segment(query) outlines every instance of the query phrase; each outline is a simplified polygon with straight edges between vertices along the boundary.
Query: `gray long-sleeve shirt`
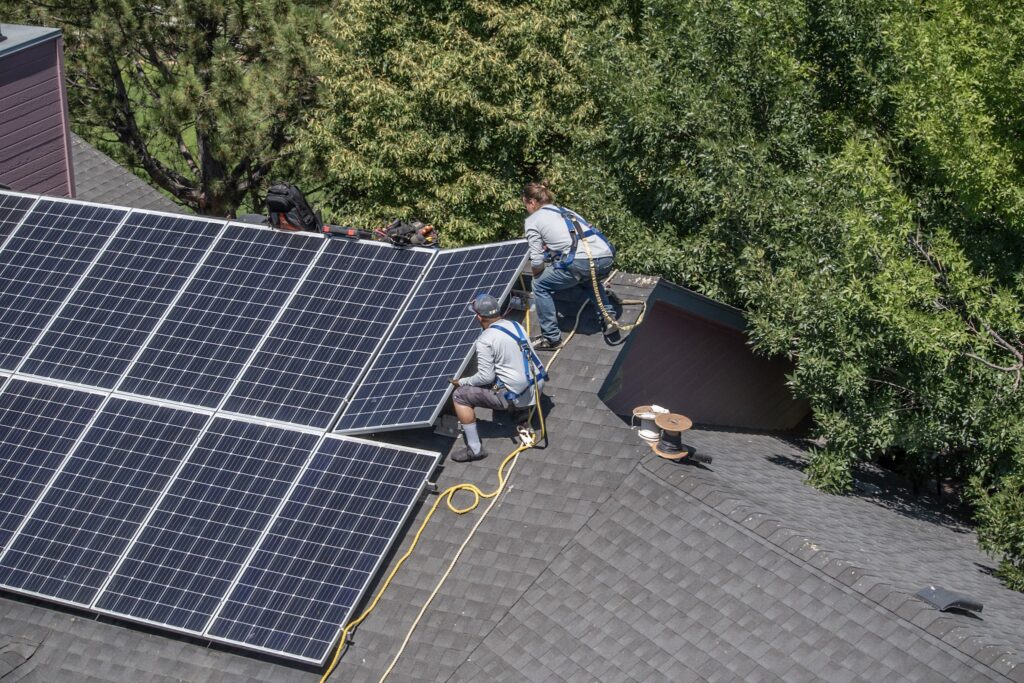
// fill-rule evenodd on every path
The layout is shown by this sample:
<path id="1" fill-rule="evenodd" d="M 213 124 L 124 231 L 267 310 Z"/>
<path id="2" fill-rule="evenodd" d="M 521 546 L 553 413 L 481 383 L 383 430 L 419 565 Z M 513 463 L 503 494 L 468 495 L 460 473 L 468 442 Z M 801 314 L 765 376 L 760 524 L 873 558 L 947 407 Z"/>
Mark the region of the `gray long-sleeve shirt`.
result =
<path id="1" fill-rule="evenodd" d="M 477 374 L 459 379 L 460 385 L 466 385 L 486 387 L 493 385 L 497 379 L 501 381 L 508 389 L 516 393 L 524 392 L 528 385 L 528 378 L 525 373 L 522 350 L 512 337 L 496 328 L 500 326 L 515 334 L 516 330 L 513 321 L 499 320 L 491 325 L 479 335 L 475 345 L 477 364 Z M 532 387 L 515 402 L 521 407 L 534 405 L 535 392 Z"/>
<path id="2" fill-rule="evenodd" d="M 525 218 L 525 235 L 528 242 L 531 265 L 540 266 L 544 261 L 545 248 L 557 253 L 564 254 L 572 247 L 572 239 L 564 219 L 557 211 L 558 207 L 552 204 L 547 204 Z M 613 255 L 606 242 L 595 234 L 585 239 L 594 259 Z M 587 258 L 587 252 L 581 240 L 576 249 L 576 258 Z"/>

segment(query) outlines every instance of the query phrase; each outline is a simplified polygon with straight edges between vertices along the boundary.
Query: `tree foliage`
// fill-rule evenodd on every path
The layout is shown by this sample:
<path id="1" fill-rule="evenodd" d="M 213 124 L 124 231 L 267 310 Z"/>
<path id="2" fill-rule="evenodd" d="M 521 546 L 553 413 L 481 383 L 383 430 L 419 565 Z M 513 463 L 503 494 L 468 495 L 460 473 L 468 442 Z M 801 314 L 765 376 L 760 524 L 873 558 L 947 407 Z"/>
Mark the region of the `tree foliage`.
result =
<path id="1" fill-rule="evenodd" d="M 885 459 L 916 481 L 945 477 L 961 484 L 976 508 L 981 545 L 1000 558 L 1000 573 L 1012 587 L 1024 588 L 1024 9 L 1023 0 L 753 0 L 449 1 L 344 0 L 332 6 L 323 31 L 298 35 L 304 21 L 317 21 L 303 4 L 255 0 L 228 5 L 210 1 L 147 5 L 145 11 L 105 0 L 86 22 L 67 21 L 78 121 L 112 127 L 136 161 L 166 188 L 179 187 L 195 206 L 235 207 L 281 159 L 303 188 L 323 187 L 316 196 L 333 219 L 363 225 L 414 215 L 440 225 L 449 244 L 515 237 L 523 217 L 517 194 L 523 182 L 547 177 L 562 200 L 601 226 L 620 247 L 620 267 L 664 276 L 745 309 L 755 350 L 795 360 L 791 389 L 811 402 L 824 447 L 811 457 L 810 482 L 834 492 L 850 487 L 855 462 Z"/>
<path id="2" fill-rule="evenodd" d="M 254 203 L 272 169 L 286 159 L 294 133 L 314 99 L 317 82 L 309 68 L 309 40 L 321 22 L 315 6 L 283 0 L 129 2 L 125 0 L 11 2 L 11 9 L 24 19 L 62 28 L 66 44 L 66 69 L 74 128 L 144 174 L 182 203 L 202 213 L 231 216 L 248 196 Z"/>
<path id="3" fill-rule="evenodd" d="M 317 53 L 325 67 L 325 96 L 302 143 L 330 179 L 329 207 L 348 221 L 373 221 L 389 215 L 424 214 L 462 242 L 510 236 L 519 228 L 518 186 L 525 180 L 548 176 L 568 203 L 599 222 L 622 247 L 620 264 L 636 271 L 661 274 L 746 309 L 757 350 L 794 359 L 793 391 L 810 400 L 826 448 L 812 457 L 811 482 L 835 492 L 850 486 L 853 462 L 884 457 L 915 481 L 950 477 L 969 487 L 979 513 L 981 543 L 1002 558 L 1001 572 L 1013 585 L 1021 585 L 1024 530 L 1012 521 L 1021 504 L 1020 478 L 1024 467 L 1024 356 L 1024 217 L 1021 213 L 1022 39 L 1021 4 L 938 2 L 925 6 L 900 0 L 759 1 L 623 0 L 584 5 L 565 1 L 410 5 L 395 0 L 350 0 Z"/>

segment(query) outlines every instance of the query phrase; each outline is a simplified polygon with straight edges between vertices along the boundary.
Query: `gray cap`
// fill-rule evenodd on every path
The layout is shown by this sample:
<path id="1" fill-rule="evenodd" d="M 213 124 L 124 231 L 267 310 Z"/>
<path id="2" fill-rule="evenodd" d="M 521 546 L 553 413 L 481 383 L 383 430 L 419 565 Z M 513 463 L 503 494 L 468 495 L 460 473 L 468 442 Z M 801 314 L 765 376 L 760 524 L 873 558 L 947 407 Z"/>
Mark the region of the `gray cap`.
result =
<path id="1" fill-rule="evenodd" d="M 500 316 L 500 304 L 496 298 L 486 293 L 482 293 L 475 296 L 469 305 L 469 309 L 473 312 L 485 318 L 491 318 Z"/>

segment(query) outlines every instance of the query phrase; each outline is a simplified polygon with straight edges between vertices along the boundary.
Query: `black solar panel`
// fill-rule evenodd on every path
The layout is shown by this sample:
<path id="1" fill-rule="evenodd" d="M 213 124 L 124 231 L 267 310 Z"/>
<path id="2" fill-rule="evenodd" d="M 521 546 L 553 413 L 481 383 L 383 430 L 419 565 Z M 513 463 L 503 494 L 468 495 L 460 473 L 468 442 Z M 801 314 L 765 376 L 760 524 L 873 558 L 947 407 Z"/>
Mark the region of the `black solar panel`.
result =
<path id="1" fill-rule="evenodd" d="M 22 366 L 21 372 L 107 388 L 113 387 L 216 238 L 224 223 L 135 212 L 126 221 Z"/>
<path id="2" fill-rule="evenodd" d="M 0 368 L 14 370 L 33 342 L 93 260 L 128 211 L 85 204 L 44 199 L 39 202 L 0 251 Z"/>
<path id="3" fill-rule="evenodd" d="M 19 590 L 39 594 L 66 602 L 88 606 L 208 419 L 206 415 L 175 409 L 113 399 L 105 406 L 0 561 L 0 584 Z"/>
<path id="4" fill-rule="evenodd" d="M 131 369 L 119 388 L 126 392 L 207 407 L 216 407 L 239 373 L 323 244 L 323 240 L 313 236 L 231 224 Z"/>
<path id="5" fill-rule="evenodd" d="M 474 341 L 480 332 L 479 324 L 467 307 L 475 294 L 486 292 L 500 299 L 506 295 L 525 262 L 527 247 L 524 241 L 445 251 L 439 253 L 385 346 L 370 368 L 339 421 L 337 431 L 348 432 L 369 431 L 383 427 L 430 425 L 435 419 L 450 387 L 448 379 L 459 374 L 466 364 Z"/>
<path id="6" fill-rule="evenodd" d="M 0 587 L 306 662 L 323 662 L 396 537 L 439 456 L 325 434 L 330 429 L 365 431 L 431 424 L 448 394 L 447 379 L 463 370 L 480 329 L 466 304 L 479 291 L 504 297 L 525 260 L 526 245 L 519 242 L 442 252 L 289 233 L 238 224 L 0 193 L 0 283 L 0 372 L 0 433 Z"/>
<path id="7" fill-rule="evenodd" d="M 423 250 L 403 250 L 380 244 L 332 240 L 324 252 L 224 406 L 229 411 L 323 428 L 328 427 L 374 351 L 381 343 L 433 254 Z"/>
<path id="8" fill-rule="evenodd" d="M 12 232 L 35 201 L 35 197 L 12 194 L 0 191 L 0 247 L 3 242 Z"/>
<path id="9" fill-rule="evenodd" d="M 398 532 L 438 459 L 435 453 L 400 452 L 375 444 L 330 438 L 325 440 L 210 628 L 207 635 L 275 653 L 319 663 L 325 659 Z"/>
<path id="10" fill-rule="evenodd" d="M 167 492 L 95 604 L 97 609 L 200 634 L 260 537 L 319 438 L 315 435 L 217 418 Z"/>
<path id="11" fill-rule="evenodd" d="M 0 395 L 0 547 L 6 548 L 11 538 L 73 446 L 75 442 L 103 400 L 102 395 L 24 381 L 19 379 L 11 379 Z"/>

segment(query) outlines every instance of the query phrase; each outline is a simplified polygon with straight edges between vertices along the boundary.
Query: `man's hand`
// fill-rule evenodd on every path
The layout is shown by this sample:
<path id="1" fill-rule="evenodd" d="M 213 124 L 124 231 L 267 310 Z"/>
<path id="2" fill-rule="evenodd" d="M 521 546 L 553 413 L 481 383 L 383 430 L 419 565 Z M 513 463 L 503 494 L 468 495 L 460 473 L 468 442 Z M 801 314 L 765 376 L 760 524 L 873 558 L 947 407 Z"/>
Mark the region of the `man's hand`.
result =
<path id="1" fill-rule="evenodd" d="M 532 270 L 532 276 L 536 277 L 540 276 L 543 272 L 545 268 L 544 264 L 538 265 L 540 266 L 535 265 L 531 266 Z"/>
<path id="2" fill-rule="evenodd" d="M 449 380 L 448 380 L 450 384 L 457 388 L 460 386 L 459 379 L 455 378 L 449 378 Z"/>

